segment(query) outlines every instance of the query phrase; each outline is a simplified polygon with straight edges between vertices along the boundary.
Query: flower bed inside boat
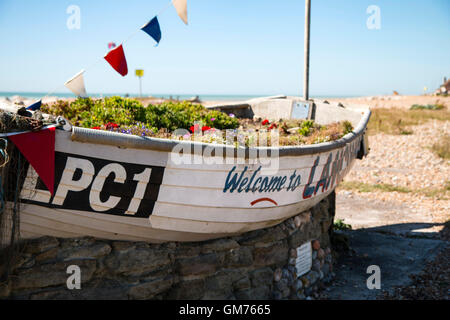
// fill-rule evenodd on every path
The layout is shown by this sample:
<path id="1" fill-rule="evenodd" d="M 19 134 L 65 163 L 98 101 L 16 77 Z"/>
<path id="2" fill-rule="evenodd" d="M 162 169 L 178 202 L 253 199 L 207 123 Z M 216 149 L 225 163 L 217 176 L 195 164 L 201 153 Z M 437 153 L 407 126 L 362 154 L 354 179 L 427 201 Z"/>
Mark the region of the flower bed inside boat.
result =
<path id="1" fill-rule="evenodd" d="M 215 110 L 209 110 L 201 105 L 188 102 L 165 102 L 161 104 L 144 106 L 138 100 L 117 97 L 100 99 L 78 99 L 72 102 L 60 100 L 53 104 L 43 105 L 42 112 L 57 116 L 62 116 L 71 121 L 73 125 L 83 127 L 148 137 L 196 141 L 210 143 L 246 146 L 261 145 L 260 141 L 264 140 L 264 145 L 271 146 L 279 145 L 283 146 L 313 144 L 337 140 L 354 129 L 349 121 L 334 122 L 328 125 L 320 125 L 311 120 L 296 120 L 242 119 L 238 118 L 233 114 L 228 114 Z"/>

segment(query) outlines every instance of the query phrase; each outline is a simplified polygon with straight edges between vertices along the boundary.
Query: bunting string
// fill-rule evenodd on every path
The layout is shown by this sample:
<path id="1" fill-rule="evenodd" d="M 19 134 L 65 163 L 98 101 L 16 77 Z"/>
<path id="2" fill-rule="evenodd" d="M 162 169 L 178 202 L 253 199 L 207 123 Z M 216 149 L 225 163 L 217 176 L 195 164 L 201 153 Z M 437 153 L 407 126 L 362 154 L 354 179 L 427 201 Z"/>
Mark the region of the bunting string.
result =
<path id="1" fill-rule="evenodd" d="M 156 46 L 158 46 L 162 36 L 161 29 L 159 24 L 158 17 L 167 10 L 170 6 L 174 7 L 179 17 L 186 25 L 188 24 L 187 9 L 187 0 L 170 0 L 152 19 L 140 28 L 132 33 L 118 46 L 113 48 L 104 56 L 88 67 L 83 69 L 78 73 L 64 83 L 64 86 L 60 85 L 48 93 L 43 97 L 25 109 L 32 111 L 39 110 L 42 104 L 42 100 L 54 93 L 61 88 L 65 87 L 72 91 L 76 96 L 84 98 L 88 97 L 84 83 L 84 74 L 101 61 L 106 60 L 111 66 L 115 70 L 122 76 L 126 76 L 128 73 L 128 68 L 123 45 L 135 36 L 139 31 L 143 31 L 156 41 Z"/>
<path id="2" fill-rule="evenodd" d="M 29 163 L 34 169 L 52 195 L 54 194 L 54 176 L 55 154 L 55 129 L 62 126 L 66 131 L 67 122 L 57 120 L 57 124 L 54 124 L 43 127 L 36 131 L 31 130 L 18 132 L 0 133 L 0 140 L 7 141 L 6 138 L 12 141 L 19 151 L 19 164 L 21 163 L 20 158 L 22 153 Z M 123 76 L 128 75 L 128 67 L 123 46 L 128 41 L 140 31 L 146 32 L 156 43 L 156 47 L 161 42 L 162 35 L 158 17 L 172 5 L 175 9 L 179 17 L 186 25 L 188 24 L 187 7 L 187 0 L 170 0 L 170 2 L 156 15 L 140 28 L 131 34 L 117 47 L 109 45 L 109 50 L 106 55 L 87 68 L 83 69 L 65 82 L 63 85 L 77 96 L 83 98 L 88 97 L 85 86 L 84 79 L 85 72 L 93 67 L 103 59 L 107 61 L 113 69 Z M 26 108 L 27 110 L 36 111 L 40 109 L 44 98 L 48 97 L 63 86 L 60 85 L 43 97 Z M 2 166 L 6 164 L 9 158 L 5 150 L 0 153 L 5 160 Z M 15 201 L 13 213 L 17 216 L 18 207 L 16 208 L 17 201 Z M 11 244 L 15 233 L 15 223 L 11 235 Z M 3 209 L 3 203 L 0 203 L 0 209 Z M 16 178 L 20 177 L 20 170 Z M 21 128 L 23 131 L 29 128 Z M 15 195 L 19 195 L 17 189 Z M 3 143 L 6 147 L 7 142 Z"/>

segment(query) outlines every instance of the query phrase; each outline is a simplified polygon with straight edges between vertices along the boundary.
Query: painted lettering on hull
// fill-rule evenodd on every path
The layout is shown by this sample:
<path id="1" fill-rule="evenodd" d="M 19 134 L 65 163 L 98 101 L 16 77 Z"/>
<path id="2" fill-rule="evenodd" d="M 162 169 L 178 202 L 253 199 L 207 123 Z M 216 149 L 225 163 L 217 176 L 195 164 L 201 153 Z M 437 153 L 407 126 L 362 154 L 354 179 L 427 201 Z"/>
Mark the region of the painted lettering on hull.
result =
<path id="1" fill-rule="evenodd" d="M 55 195 L 51 196 L 40 179 L 33 179 L 36 175 L 30 165 L 27 177 L 24 182 L 21 194 L 23 202 L 32 203 L 47 207 L 94 212 L 108 214 L 146 218 L 152 214 L 153 208 L 158 196 L 164 173 L 164 167 L 148 166 L 114 161 L 55 152 Z"/>

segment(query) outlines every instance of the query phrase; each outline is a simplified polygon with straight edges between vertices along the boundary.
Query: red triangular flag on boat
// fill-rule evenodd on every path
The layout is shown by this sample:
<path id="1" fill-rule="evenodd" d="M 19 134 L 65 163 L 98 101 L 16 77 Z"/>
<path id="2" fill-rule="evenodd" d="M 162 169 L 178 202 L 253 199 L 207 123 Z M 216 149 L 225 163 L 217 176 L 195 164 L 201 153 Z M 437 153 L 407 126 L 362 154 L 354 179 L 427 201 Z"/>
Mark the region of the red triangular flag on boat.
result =
<path id="1" fill-rule="evenodd" d="M 54 190 L 55 145 L 55 127 L 54 127 L 35 132 L 30 132 L 9 136 L 12 141 L 35 170 L 53 196 Z"/>
<path id="2" fill-rule="evenodd" d="M 104 57 L 107 62 L 119 73 L 123 76 L 127 75 L 128 72 L 127 63 L 122 45 L 119 45 L 119 46 L 108 52 L 106 56 Z"/>

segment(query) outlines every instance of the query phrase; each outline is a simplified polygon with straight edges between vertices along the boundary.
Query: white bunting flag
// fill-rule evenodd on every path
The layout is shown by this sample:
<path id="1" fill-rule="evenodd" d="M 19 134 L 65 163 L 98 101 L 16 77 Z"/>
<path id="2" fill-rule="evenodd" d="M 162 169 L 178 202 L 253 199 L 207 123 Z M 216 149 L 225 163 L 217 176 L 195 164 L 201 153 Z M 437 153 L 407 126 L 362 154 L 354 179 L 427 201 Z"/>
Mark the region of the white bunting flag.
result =
<path id="1" fill-rule="evenodd" d="M 64 85 L 77 96 L 83 98 L 87 98 L 87 94 L 85 89 L 84 80 L 83 76 L 84 70 L 81 70 L 81 71 L 65 83 Z"/>
<path id="2" fill-rule="evenodd" d="M 187 9 L 187 0 L 173 0 L 173 5 L 175 8 L 179 17 L 181 18 L 186 25 L 188 24 Z"/>

